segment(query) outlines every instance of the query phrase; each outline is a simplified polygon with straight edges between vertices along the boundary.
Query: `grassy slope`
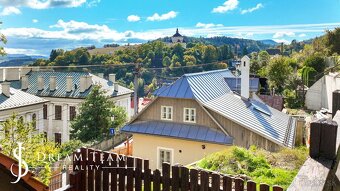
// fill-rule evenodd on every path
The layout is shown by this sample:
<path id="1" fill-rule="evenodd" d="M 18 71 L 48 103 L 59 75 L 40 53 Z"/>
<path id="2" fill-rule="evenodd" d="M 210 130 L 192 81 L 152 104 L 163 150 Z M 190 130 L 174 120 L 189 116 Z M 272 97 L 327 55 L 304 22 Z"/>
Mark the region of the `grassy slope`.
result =
<path id="1" fill-rule="evenodd" d="M 240 147 L 233 147 L 207 156 L 197 164 L 199 168 L 201 168 L 226 174 L 237 175 L 245 175 L 251 179 L 258 183 L 266 183 L 272 185 L 278 185 L 287 188 L 291 184 L 299 169 L 307 158 L 308 153 L 306 148 L 289 149 L 285 149 L 277 153 L 273 153 L 252 147 L 248 150 Z"/>

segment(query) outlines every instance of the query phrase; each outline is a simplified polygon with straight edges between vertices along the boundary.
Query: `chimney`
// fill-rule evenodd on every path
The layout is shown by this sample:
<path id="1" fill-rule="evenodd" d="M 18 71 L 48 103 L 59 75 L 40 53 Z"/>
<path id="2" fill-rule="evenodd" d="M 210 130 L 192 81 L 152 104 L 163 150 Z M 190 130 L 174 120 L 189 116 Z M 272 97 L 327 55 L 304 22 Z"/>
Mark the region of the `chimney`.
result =
<path id="1" fill-rule="evenodd" d="M 250 62 L 250 58 L 247 56 L 243 56 L 241 60 L 241 96 L 247 99 L 249 98 L 249 78 Z"/>
<path id="2" fill-rule="evenodd" d="M 114 91 L 117 92 L 118 92 L 118 88 L 119 90 L 118 86 L 119 88 L 118 83 L 119 82 L 114 82 Z"/>
<path id="3" fill-rule="evenodd" d="M 10 97 L 10 82 L 4 82 L 1 84 L 2 88 L 2 94 L 6 96 L 6 97 Z"/>
<path id="4" fill-rule="evenodd" d="M 19 72 L 20 74 L 20 72 L 19 68 L 6 68 L 5 71 L 5 80 L 8 81 L 15 81 L 20 79 Z"/>
<path id="5" fill-rule="evenodd" d="M 104 78 L 104 73 L 98 73 L 98 77 L 103 78 Z"/>
<path id="6" fill-rule="evenodd" d="M 40 91 L 44 89 L 44 77 L 42 76 L 38 76 L 37 81 L 38 79 L 38 91 Z"/>
<path id="7" fill-rule="evenodd" d="M 28 77 L 29 76 L 25 75 L 21 77 L 21 89 L 23 90 L 27 90 L 28 88 L 29 83 L 28 82 Z"/>
<path id="8" fill-rule="evenodd" d="M 109 74 L 109 81 L 113 83 L 114 83 L 116 79 L 116 75 L 114 74 Z"/>
<path id="9" fill-rule="evenodd" d="M 4 69 L 2 68 L 0 68 L 0 82 L 4 81 Z"/>
<path id="10" fill-rule="evenodd" d="M 73 87 L 73 77 L 71 76 L 67 76 L 66 79 L 66 92 L 71 92 Z"/>
<path id="11" fill-rule="evenodd" d="M 87 88 L 86 89 L 90 88 L 93 82 L 92 81 L 92 77 L 93 76 L 89 75 L 87 77 Z"/>
<path id="12" fill-rule="evenodd" d="M 56 89 L 56 76 L 50 76 L 50 91 L 55 91 Z"/>
<path id="13" fill-rule="evenodd" d="M 84 92 L 86 89 L 86 81 L 87 77 L 85 76 L 80 76 L 80 92 Z"/>

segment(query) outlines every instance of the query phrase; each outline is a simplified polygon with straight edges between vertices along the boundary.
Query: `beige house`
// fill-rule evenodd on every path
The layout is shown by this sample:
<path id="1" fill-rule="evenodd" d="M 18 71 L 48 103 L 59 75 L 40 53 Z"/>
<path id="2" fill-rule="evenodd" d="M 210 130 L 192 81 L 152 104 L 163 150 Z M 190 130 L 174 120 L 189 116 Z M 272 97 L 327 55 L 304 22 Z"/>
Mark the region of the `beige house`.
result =
<path id="1" fill-rule="evenodd" d="M 40 119 L 42 119 L 43 131 L 49 139 L 59 143 L 65 142 L 70 139 L 70 130 L 71 122 L 79 112 L 78 111 L 80 105 L 91 91 L 94 84 L 99 84 L 106 93 L 115 104 L 124 108 L 128 114 L 128 118 L 131 118 L 132 114 L 130 104 L 131 106 L 131 95 L 133 91 L 118 84 L 115 79 L 115 74 L 110 74 L 108 80 L 87 72 L 65 72 L 41 71 L 36 68 L 7 68 L 5 69 L 0 69 L 0 73 L 3 72 L 3 78 L 11 83 L 11 87 L 20 90 L 29 94 L 34 95 L 49 101 L 48 103 L 44 104 L 41 114 Z"/>
<path id="2" fill-rule="evenodd" d="M 235 77 L 228 69 L 214 71 L 190 74 L 186 74 L 169 86 L 162 87 L 154 93 L 156 98 L 128 124 L 122 128 L 122 131 L 133 134 L 133 155 L 150 160 L 150 164 L 152 168 L 160 168 L 161 162 L 168 162 L 172 164 L 180 163 L 186 165 L 201 159 L 206 155 L 226 148 L 232 145 L 236 145 L 246 147 L 253 145 L 272 151 L 278 150 L 283 147 L 293 147 L 295 139 L 295 129 L 296 123 L 295 119 L 281 112 L 270 107 L 261 101 L 257 96 L 249 97 L 249 76 L 241 75 L 242 86 L 247 86 L 241 88 L 241 95 L 232 92 L 227 83 L 227 78 Z M 242 59 L 241 70 L 246 75 L 249 68 L 249 58 L 245 57 Z"/>
<path id="3" fill-rule="evenodd" d="M 0 89 L 0 123 L 4 121 L 10 117 L 14 112 L 18 117 L 22 117 L 26 122 L 33 122 L 37 130 L 41 133 L 44 131 L 43 109 L 43 105 L 48 103 L 48 101 L 44 99 L 24 92 L 10 87 L 10 82 L 1 82 Z M 2 127 L 0 126 L 0 132 Z M 0 136 L 1 137 L 2 132 Z"/>

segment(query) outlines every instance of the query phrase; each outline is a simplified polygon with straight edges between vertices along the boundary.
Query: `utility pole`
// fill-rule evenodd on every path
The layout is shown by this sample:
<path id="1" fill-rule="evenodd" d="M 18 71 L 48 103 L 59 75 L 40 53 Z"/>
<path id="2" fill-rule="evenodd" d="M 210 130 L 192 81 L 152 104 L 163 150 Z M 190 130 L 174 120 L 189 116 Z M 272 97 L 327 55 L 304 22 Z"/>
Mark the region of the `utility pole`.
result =
<path id="1" fill-rule="evenodd" d="M 134 115 L 137 115 L 138 111 L 138 79 L 140 71 L 140 64 L 138 63 L 137 62 L 135 66 L 134 77 Z"/>

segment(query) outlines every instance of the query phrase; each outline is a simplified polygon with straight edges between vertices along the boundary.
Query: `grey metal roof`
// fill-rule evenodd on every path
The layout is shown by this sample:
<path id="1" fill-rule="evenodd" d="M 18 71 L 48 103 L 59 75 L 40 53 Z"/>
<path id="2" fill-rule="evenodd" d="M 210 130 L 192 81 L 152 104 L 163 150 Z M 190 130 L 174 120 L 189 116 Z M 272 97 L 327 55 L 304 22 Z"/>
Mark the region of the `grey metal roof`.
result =
<path id="1" fill-rule="evenodd" d="M 239 77 L 240 78 L 230 77 L 225 78 L 225 79 L 228 85 L 232 91 L 240 91 L 241 87 L 241 78 Z M 259 78 L 250 78 L 249 81 L 249 88 L 251 92 L 257 92 L 259 89 Z"/>
<path id="2" fill-rule="evenodd" d="M 43 103 L 47 102 L 47 100 L 24 92 L 16 89 L 14 88 L 10 88 L 10 93 L 11 93 L 10 97 L 6 97 L 6 96 L 2 94 L 2 87 L 0 84 L 0 111 L 14 108 L 32 105 L 36 104 Z"/>
<path id="3" fill-rule="evenodd" d="M 59 72 L 37 71 L 33 71 L 27 74 L 30 76 L 28 77 L 29 85 L 27 90 L 22 90 L 28 93 L 38 96 L 45 97 L 52 97 L 75 98 L 84 98 L 91 92 L 92 86 L 84 92 L 80 92 L 80 77 L 88 75 L 92 76 L 93 84 L 100 84 L 105 91 L 108 96 L 113 97 L 127 94 L 131 94 L 133 91 L 129 89 L 122 86 L 118 86 L 118 92 L 114 92 L 114 84 L 107 80 L 99 77 L 87 72 Z M 73 87 L 77 84 L 77 88 L 74 88 L 69 92 L 66 91 L 66 76 L 73 76 Z M 56 76 L 56 90 L 50 92 L 49 85 L 49 81 L 51 76 Z M 44 76 L 44 88 L 42 91 L 38 91 L 38 76 Z M 21 86 L 21 81 L 15 81 L 11 82 L 11 86 L 20 90 Z"/>
<path id="4" fill-rule="evenodd" d="M 218 113 L 227 118 L 249 129 L 254 132 L 259 134 L 274 142 L 284 146 L 291 147 L 291 149 L 294 145 L 295 123 L 295 119 L 279 111 L 272 108 L 265 104 L 253 99 L 246 100 L 235 94 L 231 92 L 218 98 L 202 104 L 207 108 Z"/>
<path id="5" fill-rule="evenodd" d="M 176 138 L 190 140 L 194 141 L 207 142 L 219 144 L 233 144 L 233 139 L 222 132 L 221 131 L 204 126 L 193 124 L 187 124 L 171 122 L 155 121 L 138 121 L 131 124 L 124 126 L 121 131 L 129 133 L 147 134 L 150 135 L 163 136 Z"/>
<path id="6" fill-rule="evenodd" d="M 156 96 L 163 97 L 179 98 L 192 99 L 197 99 L 202 102 L 208 101 L 218 97 L 230 91 L 228 84 L 223 79 L 229 77 L 235 77 L 227 68 L 222 70 L 217 70 L 205 72 L 189 74 L 186 74 L 169 86 L 162 88 L 162 91 L 157 91 L 153 94 Z"/>

